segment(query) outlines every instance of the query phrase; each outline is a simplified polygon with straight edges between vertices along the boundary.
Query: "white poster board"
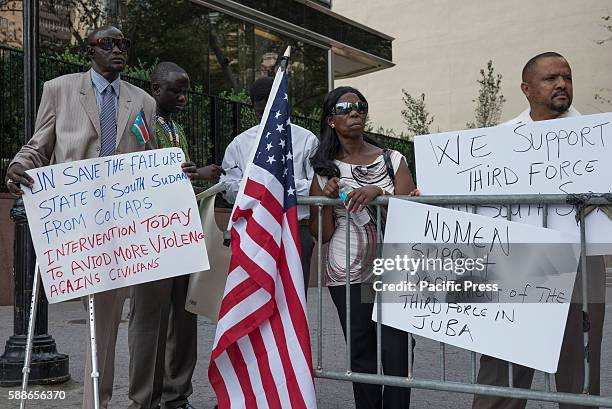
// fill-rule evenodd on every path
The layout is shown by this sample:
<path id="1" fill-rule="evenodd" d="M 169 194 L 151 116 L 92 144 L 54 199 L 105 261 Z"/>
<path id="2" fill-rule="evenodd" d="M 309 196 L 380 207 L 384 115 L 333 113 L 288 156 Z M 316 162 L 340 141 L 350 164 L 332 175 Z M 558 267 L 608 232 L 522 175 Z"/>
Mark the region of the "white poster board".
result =
<path id="1" fill-rule="evenodd" d="M 225 190 L 225 184 L 221 182 L 201 193 L 196 197 L 199 202 L 199 215 L 203 230 L 206 236 L 206 245 L 209 255 L 210 269 L 192 274 L 190 277 L 185 307 L 187 311 L 207 317 L 212 323 L 217 323 L 221 304 L 224 294 L 231 258 L 231 247 L 224 245 L 224 232 L 219 229 L 215 217 L 215 211 L 214 207 L 216 194 Z"/>
<path id="2" fill-rule="evenodd" d="M 389 259 L 403 253 L 418 259 L 415 251 L 429 243 L 437 243 L 445 249 L 461 248 L 466 255 L 465 248 L 479 248 L 477 253 L 488 255 L 488 272 L 457 273 L 457 269 L 444 274 L 422 270 L 414 274 L 408 274 L 406 270 L 386 270 L 379 278 L 386 277 L 385 282 L 397 283 L 403 280 L 414 283 L 417 288 L 397 288 L 376 293 L 382 300 L 381 322 L 386 325 L 452 345 L 551 373 L 556 371 L 579 258 L 579 237 L 558 231 L 426 205 L 390 198 L 382 258 Z M 418 291 L 419 282 L 442 284 L 457 279 L 465 289 L 468 281 L 482 284 L 483 273 L 489 276 L 486 282 L 500 283 L 496 291 L 470 291 L 472 298 L 469 302 L 448 299 L 469 292 L 454 291 Z M 490 243 L 504 251 L 491 251 Z M 375 304 L 373 319 L 377 320 L 378 312 Z M 397 252 L 398 243 L 403 243 L 403 251 Z M 522 245 L 520 253 L 515 252 L 518 245 Z"/>
<path id="3" fill-rule="evenodd" d="M 594 193 L 608 193 L 612 191 L 612 112 L 521 124 L 507 124 L 494 127 L 418 136 L 414 139 L 418 187 L 423 195 L 472 195 Z M 598 209 L 587 216 L 586 235 L 590 254 L 606 254 L 612 246 L 612 224 L 604 212 Z M 550 206 L 548 212 L 548 227 L 570 232 L 579 232 L 572 206 Z M 522 205 L 512 207 L 512 220 L 542 226 L 543 207 L 535 205 Z M 500 207 L 479 210 L 479 214 L 484 214 L 496 217 L 504 217 L 507 211 Z"/>
<path id="4" fill-rule="evenodd" d="M 180 169 L 185 156 L 179 148 L 164 149 L 77 161 L 49 166 L 28 171 L 35 182 L 32 189 L 24 189 L 24 202 L 45 291 L 50 304 L 99 292 L 204 270 L 209 267 L 204 238 L 194 194 L 190 181 Z"/>

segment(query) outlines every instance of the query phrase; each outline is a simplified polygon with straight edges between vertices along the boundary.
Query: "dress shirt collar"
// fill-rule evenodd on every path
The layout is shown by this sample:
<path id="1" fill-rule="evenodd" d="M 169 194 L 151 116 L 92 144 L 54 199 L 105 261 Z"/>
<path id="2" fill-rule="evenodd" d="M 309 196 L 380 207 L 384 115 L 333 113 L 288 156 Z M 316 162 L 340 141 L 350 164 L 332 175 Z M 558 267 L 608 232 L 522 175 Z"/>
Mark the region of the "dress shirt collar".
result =
<path id="1" fill-rule="evenodd" d="M 530 108 L 525 109 L 519 116 L 505 123 L 525 123 L 534 122 L 530 115 Z M 564 113 L 560 115 L 557 119 L 563 118 L 570 117 L 580 116 L 581 114 L 571 105 Z"/>
<path id="2" fill-rule="evenodd" d="M 93 85 L 101 95 L 109 84 L 109 81 L 103 76 L 92 68 L 91 71 L 91 77 Z M 115 96 L 119 96 L 120 86 L 120 77 L 118 76 L 110 85 L 114 88 Z"/>

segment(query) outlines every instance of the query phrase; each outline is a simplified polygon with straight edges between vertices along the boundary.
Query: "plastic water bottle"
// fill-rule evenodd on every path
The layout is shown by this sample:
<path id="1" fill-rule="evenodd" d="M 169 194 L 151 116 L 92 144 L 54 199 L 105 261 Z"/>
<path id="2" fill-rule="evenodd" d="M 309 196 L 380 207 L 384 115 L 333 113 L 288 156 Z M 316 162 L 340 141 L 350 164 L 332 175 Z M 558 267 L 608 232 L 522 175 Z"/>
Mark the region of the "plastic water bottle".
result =
<path id="1" fill-rule="evenodd" d="M 355 223 L 355 224 L 359 226 L 363 226 L 370 221 L 370 217 L 365 207 L 362 211 L 353 213 L 354 212 L 348 212 Z M 340 198 L 344 203 L 345 207 L 348 207 L 349 202 L 347 199 L 347 195 L 354 189 L 345 183 L 341 182 L 339 184 L 339 194 Z"/>

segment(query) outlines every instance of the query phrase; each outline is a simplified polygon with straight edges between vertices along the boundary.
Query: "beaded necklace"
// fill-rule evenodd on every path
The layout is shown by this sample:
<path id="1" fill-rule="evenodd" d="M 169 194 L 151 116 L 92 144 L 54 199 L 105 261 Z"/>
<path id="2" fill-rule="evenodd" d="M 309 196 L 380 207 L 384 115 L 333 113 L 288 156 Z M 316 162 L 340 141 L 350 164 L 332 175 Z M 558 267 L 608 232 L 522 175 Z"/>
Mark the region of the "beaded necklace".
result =
<path id="1" fill-rule="evenodd" d="M 180 147 L 179 131 L 177 126 L 174 121 L 167 122 L 162 116 L 156 114 L 156 120 L 161 126 L 169 140 L 171 145 L 175 147 Z"/>

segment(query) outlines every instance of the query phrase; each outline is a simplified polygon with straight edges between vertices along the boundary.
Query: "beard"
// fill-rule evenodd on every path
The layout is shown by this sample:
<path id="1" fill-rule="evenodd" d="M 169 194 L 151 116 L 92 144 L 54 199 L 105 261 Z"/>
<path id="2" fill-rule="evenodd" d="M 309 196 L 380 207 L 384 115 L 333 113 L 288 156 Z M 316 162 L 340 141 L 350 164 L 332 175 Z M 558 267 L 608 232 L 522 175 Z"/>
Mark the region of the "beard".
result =
<path id="1" fill-rule="evenodd" d="M 568 110 L 571 104 L 571 102 L 568 98 L 568 100 L 558 101 L 552 101 L 550 108 L 551 110 L 559 113 L 563 113 Z"/>
<path id="2" fill-rule="evenodd" d="M 565 92 L 560 92 L 553 95 L 550 102 L 549 107 L 551 110 L 560 113 L 562 113 L 568 110 L 572 102 L 570 96 Z M 567 99 L 561 100 L 554 98 L 560 95 L 565 95 Z"/>

